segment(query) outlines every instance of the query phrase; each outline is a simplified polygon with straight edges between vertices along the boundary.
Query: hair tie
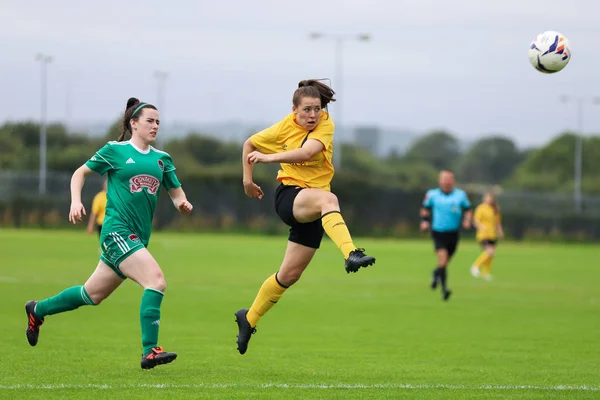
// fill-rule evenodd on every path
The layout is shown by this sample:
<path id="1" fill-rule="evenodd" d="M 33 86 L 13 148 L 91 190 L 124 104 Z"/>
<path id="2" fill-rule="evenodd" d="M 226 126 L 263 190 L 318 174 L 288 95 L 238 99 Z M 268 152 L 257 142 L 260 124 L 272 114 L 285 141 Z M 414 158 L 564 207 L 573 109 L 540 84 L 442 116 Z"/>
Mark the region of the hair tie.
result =
<path id="1" fill-rule="evenodd" d="M 132 119 L 137 112 L 142 108 L 148 104 L 145 103 L 141 103 L 133 112 L 131 115 L 130 119 Z"/>

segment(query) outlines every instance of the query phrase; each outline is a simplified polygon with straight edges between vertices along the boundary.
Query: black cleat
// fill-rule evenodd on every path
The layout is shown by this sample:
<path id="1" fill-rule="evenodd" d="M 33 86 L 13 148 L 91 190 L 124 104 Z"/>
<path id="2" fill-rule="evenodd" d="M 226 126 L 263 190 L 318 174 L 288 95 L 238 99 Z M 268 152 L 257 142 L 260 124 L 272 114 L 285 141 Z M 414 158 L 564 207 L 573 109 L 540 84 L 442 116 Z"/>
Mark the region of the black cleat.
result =
<path id="1" fill-rule="evenodd" d="M 160 347 L 155 347 L 157 348 L 152 348 L 151 352 L 142 357 L 141 362 L 141 369 L 151 369 L 158 365 L 167 364 L 173 362 L 177 358 L 177 354 L 170 352 L 166 352 Z"/>
<path id="2" fill-rule="evenodd" d="M 442 292 L 443 296 L 443 300 L 447 302 L 450 297 L 452 293 L 452 291 L 450 290 L 446 290 Z"/>
<path id="3" fill-rule="evenodd" d="M 31 346 L 36 346 L 39 336 L 39 328 L 44 322 L 44 318 L 38 318 L 35 314 L 35 307 L 37 302 L 33 300 L 26 303 L 25 308 L 28 320 L 28 324 L 26 332 L 27 340 Z"/>
<path id="4" fill-rule="evenodd" d="M 247 315 L 248 309 L 243 308 L 243 309 L 238 310 L 235 314 L 239 332 L 237 338 L 237 348 L 240 354 L 245 354 L 247 350 L 250 339 L 252 334 L 256 333 L 256 327 L 252 328 L 250 324 L 247 319 Z"/>
<path id="5" fill-rule="evenodd" d="M 345 261 L 345 268 L 348 273 L 352 272 L 356 273 L 361 267 L 365 268 L 375 263 L 375 257 L 369 256 L 364 253 L 365 249 L 358 248 L 354 250 L 350 253 L 348 257 Z"/>

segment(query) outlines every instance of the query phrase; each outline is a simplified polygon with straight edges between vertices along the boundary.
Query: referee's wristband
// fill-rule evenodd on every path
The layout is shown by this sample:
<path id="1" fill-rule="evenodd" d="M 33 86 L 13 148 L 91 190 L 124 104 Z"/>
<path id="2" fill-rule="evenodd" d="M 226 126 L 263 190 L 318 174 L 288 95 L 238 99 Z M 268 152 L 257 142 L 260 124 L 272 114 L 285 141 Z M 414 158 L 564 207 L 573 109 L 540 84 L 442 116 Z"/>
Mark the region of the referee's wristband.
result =
<path id="1" fill-rule="evenodd" d="M 428 216 L 424 216 L 426 217 L 421 217 L 420 220 L 422 222 L 431 222 L 431 218 Z"/>

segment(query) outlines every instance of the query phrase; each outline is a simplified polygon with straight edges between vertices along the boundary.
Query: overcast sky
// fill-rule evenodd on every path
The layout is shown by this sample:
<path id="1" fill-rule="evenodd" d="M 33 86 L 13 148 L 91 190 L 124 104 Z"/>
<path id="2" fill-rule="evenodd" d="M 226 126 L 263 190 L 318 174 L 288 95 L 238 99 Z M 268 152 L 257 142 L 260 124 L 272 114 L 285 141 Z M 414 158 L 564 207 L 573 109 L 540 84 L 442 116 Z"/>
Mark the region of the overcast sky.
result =
<path id="1" fill-rule="evenodd" d="M 576 124 L 575 104 L 560 104 L 559 95 L 586 96 L 600 95 L 599 79 L 600 3 L 594 0 L 361 0 L 255 0 L 83 1 L 0 0 L 0 121 L 40 118 L 40 64 L 33 59 L 39 51 L 54 57 L 48 69 L 48 118 L 76 122 L 112 120 L 120 114 L 129 96 L 157 103 L 157 81 L 153 76 L 155 70 L 167 71 L 166 96 L 161 108 L 163 121 L 210 122 L 221 120 L 235 120 L 271 124 L 284 116 L 291 109 L 291 96 L 299 80 L 311 77 L 330 77 L 339 92 L 342 124 L 374 124 L 417 131 L 446 128 L 461 138 L 470 139 L 486 133 L 504 133 L 524 145 L 539 143 Z M 555 75 L 543 75 L 529 66 L 526 49 L 535 35 L 546 30 L 560 30 L 571 42 L 572 60 L 565 70 Z M 345 41 L 343 53 L 343 80 L 335 76 L 333 39 L 310 40 L 307 35 L 314 31 L 335 35 L 371 34 L 371 42 Z M 589 102 L 584 111 L 585 131 L 600 132 L 600 107 Z"/>

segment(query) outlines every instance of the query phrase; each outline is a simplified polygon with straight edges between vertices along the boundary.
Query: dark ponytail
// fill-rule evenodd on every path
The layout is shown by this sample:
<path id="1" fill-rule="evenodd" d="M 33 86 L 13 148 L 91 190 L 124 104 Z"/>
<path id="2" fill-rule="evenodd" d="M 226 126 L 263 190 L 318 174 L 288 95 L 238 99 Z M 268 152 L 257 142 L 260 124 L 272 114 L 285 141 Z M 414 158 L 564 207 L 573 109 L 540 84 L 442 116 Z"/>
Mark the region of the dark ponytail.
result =
<path id="1" fill-rule="evenodd" d="M 122 123 L 120 135 L 117 141 L 121 142 L 127 140 L 131 138 L 131 132 L 130 119 L 137 121 L 142 114 L 142 109 L 148 108 L 156 110 L 156 107 L 150 104 L 142 103 L 136 98 L 133 97 L 128 99 Z"/>
<path id="2" fill-rule="evenodd" d="M 296 108 L 299 106 L 303 97 L 321 98 L 321 109 L 327 109 L 327 105 L 331 102 L 336 101 L 335 97 L 335 92 L 328 86 L 318 80 L 312 79 L 307 80 L 303 80 L 298 83 L 298 87 L 294 93 L 293 98 L 293 104 Z"/>

